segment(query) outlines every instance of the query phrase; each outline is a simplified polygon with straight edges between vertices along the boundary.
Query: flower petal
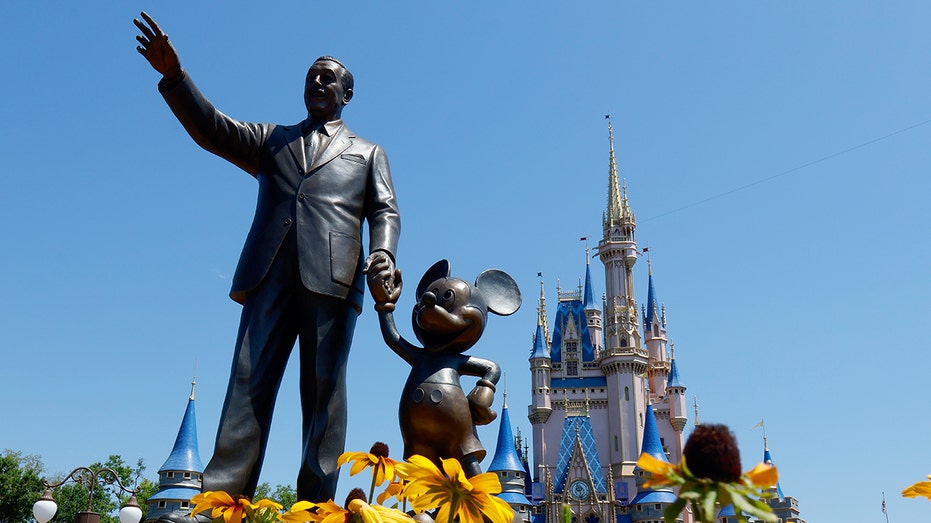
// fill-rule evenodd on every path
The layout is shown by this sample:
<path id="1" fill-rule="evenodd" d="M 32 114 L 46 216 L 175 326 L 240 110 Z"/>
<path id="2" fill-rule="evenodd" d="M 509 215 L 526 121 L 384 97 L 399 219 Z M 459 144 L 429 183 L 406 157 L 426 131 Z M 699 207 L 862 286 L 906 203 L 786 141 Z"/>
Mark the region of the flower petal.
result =
<path id="1" fill-rule="evenodd" d="M 778 472 L 775 466 L 763 463 L 759 463 L 751 470 L 745 473 L 752 485 L 762 488 L 769 488 L 775 486 L 778 482 Z"/>

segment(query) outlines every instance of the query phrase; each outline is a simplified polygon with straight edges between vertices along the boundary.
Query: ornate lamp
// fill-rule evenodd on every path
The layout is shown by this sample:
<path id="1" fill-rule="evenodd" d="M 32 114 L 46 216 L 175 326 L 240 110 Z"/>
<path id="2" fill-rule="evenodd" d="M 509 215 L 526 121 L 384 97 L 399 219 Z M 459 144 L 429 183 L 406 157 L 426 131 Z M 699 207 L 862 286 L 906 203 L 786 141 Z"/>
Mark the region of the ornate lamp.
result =
<path id="1" fill-rule="evenodd" d="M 115 484 L 123 491 L 131 494 L 129 501 L 120 509 L 119 516 L 121 523 L 140 523 L 142 516 L 142 511 L 135 496 L 139 489 L 128 489 L 121 481 L 118 475 L 114 470 L 105 467 L 95 471 L 87 467 L 78 467 L 70 472 L 61 482 L 54 484 L 45 483 L 47 488 L 41 497 L 33 506 L 33 513 L 37 523 L 48 523 L 57 511 L 57 504 L 54 499 L 51 489 L 62 485 L 70 480 L 87 485 L 89 492 L 87 510 L 78 513 L 75 517 L 75 523 L 100 523 L 100 514 L 92 511 L 94 491 L 99 480 L 111 485 Z"/>

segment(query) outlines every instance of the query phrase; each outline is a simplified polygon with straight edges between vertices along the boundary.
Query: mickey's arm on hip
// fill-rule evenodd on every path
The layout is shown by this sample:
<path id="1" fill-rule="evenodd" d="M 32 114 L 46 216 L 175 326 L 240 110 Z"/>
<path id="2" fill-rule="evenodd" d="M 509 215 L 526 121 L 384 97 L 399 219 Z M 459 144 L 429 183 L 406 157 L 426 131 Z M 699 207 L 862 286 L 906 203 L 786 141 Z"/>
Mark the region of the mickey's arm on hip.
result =
<path id="1" fill-rule="evenodd" d="M 474 425 L 486 425 L 490 423 L 496 418 L 497 414 L 491 407 L 494 401 L 494 394 L 496 390 L 496 386 L 501 374 L 500 367 L 492 361 L 475 357 L 468 357 L 464 364 L 460 369 L 461 373 L 466 375 L 481 376 L 481 378 L 467 397 Z"/>

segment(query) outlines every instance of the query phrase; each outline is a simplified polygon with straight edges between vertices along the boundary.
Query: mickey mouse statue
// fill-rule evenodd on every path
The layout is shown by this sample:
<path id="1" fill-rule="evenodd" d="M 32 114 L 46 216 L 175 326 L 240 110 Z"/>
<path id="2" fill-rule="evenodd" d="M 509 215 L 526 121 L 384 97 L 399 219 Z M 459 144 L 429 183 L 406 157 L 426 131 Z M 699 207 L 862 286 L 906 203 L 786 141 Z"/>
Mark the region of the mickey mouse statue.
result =
<path id="1" fill-rule="evenodd" d="M 488 312 L 500 315 L 511 315 L 521 306 L 521 295 L 517 284 L 511 276 L 498 269 L 486 270 L 479 275 L 473 285 L 459 278 L 450 277 L 449 261 L 443 260 L 436 263 L 423 275 L 416 291 L 417 300 L 412 313 L 413 329 L 423 348 L 412 344 L 399 335 L 393 317 L 393 311 L 401 290 L 401 273 L 396 269 L 391 286 L 391 267 L 387 259 L 374 259 L 367 272 L 367 281 L 376 304 L 381 330 L 386 344 L 412 367 L 403 390 L 399 408 L 400 427 L 405 446 L 404 458 L 419 454 L 439 464 L 441 458 L 458 458 L 468 478 L 481 473 L 480 461 L 487 455 L 476 434 L 475 425 L 489 424 L 498 416 L 491 408 L 494 399 L 495 385 L 500 377 L 500 367 L 492 361 L 462 354 L 479 340 L 485 328 Z M 460 385 L 460 375 L 481 377 L 467 396 Z"/>

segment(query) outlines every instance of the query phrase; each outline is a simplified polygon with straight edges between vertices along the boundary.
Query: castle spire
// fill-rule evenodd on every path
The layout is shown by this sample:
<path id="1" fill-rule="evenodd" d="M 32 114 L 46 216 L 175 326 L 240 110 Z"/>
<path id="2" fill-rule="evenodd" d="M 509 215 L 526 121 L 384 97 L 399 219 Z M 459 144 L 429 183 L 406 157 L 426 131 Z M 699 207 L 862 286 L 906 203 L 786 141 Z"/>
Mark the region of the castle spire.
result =
<path id="1" fill-rule="evenodd" d="M 549 341 L 549 335 L 547 317 L 544 283 L 542 277 L 542 272 L 537 275 L 541 278 L 540 283 L 540 295 L 537 308 L 538 318 L 538 324 L 542 329 L 544 339 L 542 340 L 545 345 L 548 339 Z"/>
<path id="2" fill-rule="evenodd" d="M 609 173 L 607 210 L 604 222 L 605 229 L 610 225 L 619 225 L 621 220 L 623 209 L 626 203 L 626 182 L 624 188 L 624 194 L 622 199 L 614 145 L 613 128 L 613 123 L 610 115 L 605 115 L 608 120 L 609 140 Z"/>

